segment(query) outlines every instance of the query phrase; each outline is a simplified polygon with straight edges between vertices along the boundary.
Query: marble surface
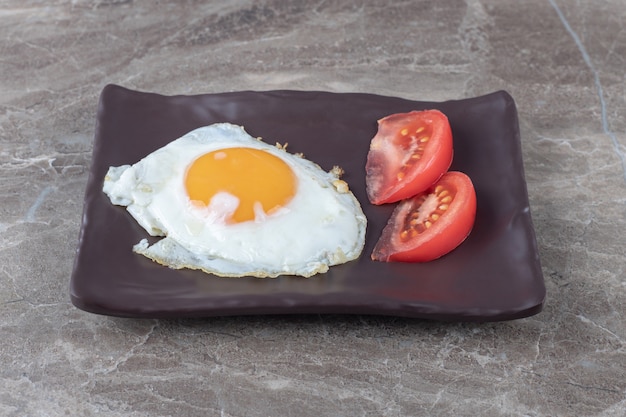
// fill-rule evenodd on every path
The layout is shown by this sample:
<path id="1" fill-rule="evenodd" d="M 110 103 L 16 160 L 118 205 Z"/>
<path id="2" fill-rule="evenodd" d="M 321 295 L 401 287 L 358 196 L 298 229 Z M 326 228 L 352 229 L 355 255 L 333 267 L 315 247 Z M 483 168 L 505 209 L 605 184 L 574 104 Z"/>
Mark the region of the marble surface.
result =
<path id="1" fill-rule="evenodd" d="M 626 261 L 624 257 L 626 207 L 626 1 L 512 0 L 372 1 L 187 1 L 77 0 L 69 1 L 3 0 L 0 9 L 0 416 L 413 416 L 626 416 Z M 82 199 L 90 165 L 97 98 L 107 83 L 166 94 L 187 94 L 244 90 L 288 89 L 368 92 L 420 100 L 458 99 L 506 89 L 517 101 L 529 195 L 548 295 L 543 313 L 529 318 L 501 323 L 443 323 L 385 317 L 343 316 L 241 317 L 177 320 L 132 320 L 93 315 L 71 306 L 68 287 L 81 219 Z"/>

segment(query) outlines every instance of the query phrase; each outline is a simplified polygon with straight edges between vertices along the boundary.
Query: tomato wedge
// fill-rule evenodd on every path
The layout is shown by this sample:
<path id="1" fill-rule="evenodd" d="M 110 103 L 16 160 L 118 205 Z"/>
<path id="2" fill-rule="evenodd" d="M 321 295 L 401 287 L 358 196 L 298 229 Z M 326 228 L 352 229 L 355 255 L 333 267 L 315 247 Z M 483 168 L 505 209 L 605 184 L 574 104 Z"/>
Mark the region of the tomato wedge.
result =
<path id="1" fill-rule="evenodd" d="M 439 181 L 426 191 L 410 199 L 402 201 L 395 209 L 372 253 L 371 258 L 377 261 L 426 262 L 436 259 L 450 252 L 462 243 L 472 230 L 476 213 L 476 196 L 473 184 L 468 176 L 460 172 L 451 171 L 444 174 Z"/>
<path id="2" fill-rule="evenodd" d="M 378 131 L 371 142 L 366 164 L 366 187 L 369 200 L 376 205 L 395 202 L 411 197 L 425 190 L 437 181 L 450 167 L 453 156 L 453 146 L 452 133 L 447 117 L 437 109 L 393 114 L 378 120 Z"/>

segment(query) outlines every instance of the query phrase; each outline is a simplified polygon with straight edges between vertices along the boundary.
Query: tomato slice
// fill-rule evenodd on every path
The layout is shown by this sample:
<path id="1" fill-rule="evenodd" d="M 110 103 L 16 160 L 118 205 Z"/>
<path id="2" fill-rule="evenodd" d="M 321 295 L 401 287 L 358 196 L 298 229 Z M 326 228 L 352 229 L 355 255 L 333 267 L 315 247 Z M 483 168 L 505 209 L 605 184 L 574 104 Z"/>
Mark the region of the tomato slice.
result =
<path id="1" fill-rule="evenodd" d="M 372 253 L 371 258 L 377 261 L 426 262 L 436 259 L 450 252 L 462 243 L 472 230 L 476 212 L 476 194 L 470 178 L 463 173 L 451 171 L 443 175 L 439 181 L 426 191 L 410 199 L 402 201 L 395 209 Z"/>
<path id="2" fill-rule="evenodd" d="M 378 120 L 378 132 L 371 141 L 366 166 L 366 183 L 368 198 L 374 204 L 396 202 L 413 196 L 425 190 L 438 180 L 450 167 L 453 156 L 452 132 L 447 117 L 437 109 L 393 114 Z"/>

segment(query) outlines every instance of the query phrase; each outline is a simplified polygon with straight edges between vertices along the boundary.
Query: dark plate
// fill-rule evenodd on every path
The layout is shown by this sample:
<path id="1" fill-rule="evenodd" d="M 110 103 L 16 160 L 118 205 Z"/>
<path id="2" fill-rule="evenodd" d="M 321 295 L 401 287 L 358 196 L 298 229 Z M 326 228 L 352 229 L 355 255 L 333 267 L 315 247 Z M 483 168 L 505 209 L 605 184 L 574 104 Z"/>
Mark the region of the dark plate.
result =
<path id="1" fill-rule="evenodd" d="M 370 94 L 286 91 L 221 93 L 191 96 L 165 96 L 128 90 L 111 84 L 102 91 L 98 112 L 92 165 L 85 196 L 83 220 L 71 283 L 71 299 L 75 306 L 86 311 L 115 316 L 161 318 L 264 314 L 375 314 L 447 320 L 493 321 L 520 318 L 541 312 L 545 290 L 531 219 L 521 154 L 517 114 L 513 99 L 505 91 L 470 99 L 438 103 L 413 101 Z M 268 143 L 288 142 L 290 152 L 300 152 L 327 171 L 337 164 L 345 169 L 345 179 L 361 203 L 368 220 L 366 244 L 361 258 L 308 279 L 287 276 L 274 279 L 242 278 L 220 278 L 197 271 L 169 269 L 133 253 L 130 247 L 148 235 L 123 208 L 112 205 L 102 190 L 103 179 L 108 167 L 135 163 L 149 153 L 193 129 L 216 122 L 229 122 L 241 125 L 253 136 L 262 136 Z M 364 169 L 369 143 L 377 128 L 376 120 L 392 113 L 436 107 L 448 115 L 454 135 L 455 156 L 451 169 L 466 172 L 473 180 L 477 194 L 477 218 L 471 235 L 458 249 L 438 260 L 424 264 L 383 263 L 371 261 L 369 256 L 394 206 L 377 207 L 368 203 L 365 192 Z"/>

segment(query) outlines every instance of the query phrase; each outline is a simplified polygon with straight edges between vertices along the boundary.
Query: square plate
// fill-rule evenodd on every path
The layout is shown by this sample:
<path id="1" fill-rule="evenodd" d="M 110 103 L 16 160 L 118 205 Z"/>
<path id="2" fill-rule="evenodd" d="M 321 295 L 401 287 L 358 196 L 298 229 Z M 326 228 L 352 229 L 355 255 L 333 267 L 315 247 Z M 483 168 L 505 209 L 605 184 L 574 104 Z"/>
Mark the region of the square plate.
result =
<path id="1" fill-rule="evenodd" d="M 503 91 L 475 98 L 437 103 L 367 94 L 292 91 L 240 92 L 186 96 L 169 96 L 133 91 L 110 84 L 102 92 L 98 109 L 92 165 L 85 195 L 83 219 L 71 283 L 71 299 L 76 307 L 94 313 L 126 317 L 164 318 L 262 314 L 372 314 L 459 321 L 494 321 L 526 317 L 541 311 L 546 293 L 531 220 L 523 168 L 517 114 L 513 98 Z M 222 278 L 191 270 L 175 270 L 157 264 L 131 251 L 132 246 L 148 235 L 122 207 L 112 205 L 101 189 L 107 167 L 134 163 L 169 142 L 198 127 L 218 122 L 228 122 L 244 126 L 247 132 L 270 143 L 289 143 L 289 152 L 300 152 L 327 171 L 337 164 L 346 170 L 344 177 L 369 219 L 364 254 L 357 260 L 331 268 L 329 272 L 309 278 L 286 276 L 273 279 L 243 278 Z M 373 206 L 368 202 L 365 190 L 364 168 L 370 141 L 376 132 L 378 119 L 392 113 L 438 108 L 449 117 L 454 137 L 455 155 L 451 169 L 467 173 L 474 182 L 477 195 L 477 217 L 473 231 L 462 245 L 443 258 L 424 264 L 386 263 L 370 261 L 370 254 L 393 209 L 393 205 Z"/>

